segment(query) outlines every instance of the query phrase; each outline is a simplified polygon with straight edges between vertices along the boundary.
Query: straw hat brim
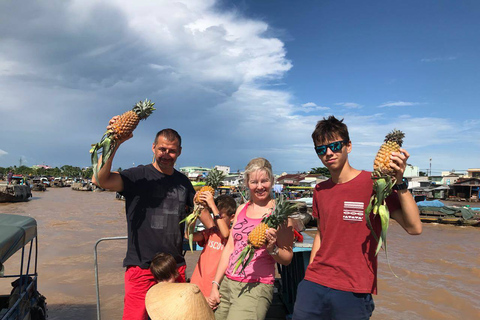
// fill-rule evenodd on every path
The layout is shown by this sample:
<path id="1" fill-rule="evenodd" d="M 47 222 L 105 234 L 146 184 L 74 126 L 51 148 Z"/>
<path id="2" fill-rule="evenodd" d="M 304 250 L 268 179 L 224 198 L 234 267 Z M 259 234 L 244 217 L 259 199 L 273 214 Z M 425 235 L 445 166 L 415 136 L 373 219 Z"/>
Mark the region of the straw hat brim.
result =
<path id="1" fill-rule="evenodd" d="M 153 320 L 183 320 L 187 319 L 196 320 L 214 320 L 214 314 L 200 290 L 195 284 L 185 283 L 171 283 L 161 282 L 150 288 L 146 295 L 145 302 L 148 315 Z"/>

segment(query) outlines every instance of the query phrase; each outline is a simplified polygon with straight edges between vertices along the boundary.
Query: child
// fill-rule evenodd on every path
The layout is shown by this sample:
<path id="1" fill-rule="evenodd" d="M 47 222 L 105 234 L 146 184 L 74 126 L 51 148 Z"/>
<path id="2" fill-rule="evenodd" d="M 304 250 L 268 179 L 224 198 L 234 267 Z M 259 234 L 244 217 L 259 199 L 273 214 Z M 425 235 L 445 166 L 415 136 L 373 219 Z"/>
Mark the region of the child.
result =
<path id="1" fill-rule="evenodd" d="M 173 283 L 179 275 L 177 268 L 177 264 L 175 260 L 172 255 L 165 253 L 158 253 L 152 260 L 150 266 L 150 270 L 153 276 L 157 282 L 166 282 Z"/>
<path id="2" fill-rule="evenodd" d="M 220 259 L 221 254 L 229 236 L 231 223 L 234 218 L 236 210 L 236 203 L 232 196 L 224 195 L 218 196 L 215 201 L 210 192 L 205 192 L 200 195 L 200 199 L 206 202 L 212 211 L 215 219 L 211 219 L 210 214 L 206 215 L 208 208 L 202 212 L 201 220 L 207 229 L 194 233 L 193 238 L 203 249 L 191 279 L 191 283 L 196 284 L 200 289 L 203 295 L 207 298 L 209 297 L 216 270 Z"/>

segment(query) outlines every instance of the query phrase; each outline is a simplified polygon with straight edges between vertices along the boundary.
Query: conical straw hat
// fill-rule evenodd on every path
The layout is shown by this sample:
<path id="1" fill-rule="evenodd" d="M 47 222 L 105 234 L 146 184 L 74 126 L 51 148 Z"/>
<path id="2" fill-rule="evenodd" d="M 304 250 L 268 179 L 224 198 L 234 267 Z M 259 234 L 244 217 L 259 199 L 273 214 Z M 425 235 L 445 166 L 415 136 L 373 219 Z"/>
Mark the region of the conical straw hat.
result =
<path id="1" fill-rule="evenodd" d="M 185 283 L 173 283 L 161 282 L 150 288 L 146 295 L 145 303 L 149 317 L 153 320 L 214 320 L 214 314 L 200 290 L 195 284 Z"/>

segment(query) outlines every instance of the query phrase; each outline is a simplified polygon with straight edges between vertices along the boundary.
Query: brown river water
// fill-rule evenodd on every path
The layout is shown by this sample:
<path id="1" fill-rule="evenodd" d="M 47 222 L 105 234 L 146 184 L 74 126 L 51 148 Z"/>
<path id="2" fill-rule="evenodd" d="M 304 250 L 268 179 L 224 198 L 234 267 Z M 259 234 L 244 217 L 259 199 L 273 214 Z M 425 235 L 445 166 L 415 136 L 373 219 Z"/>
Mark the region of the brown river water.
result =
<path id="1" fill-rule="evenodd" d="M 379 252 L 379 294 L 375 298 L 376 307 L 372 319 L 480 319 L 480 228 L 433 224 L 424 224 L 422 236 L 409 236 L 395 222 L 391 222 L 388 237 L 390 265 L 397 277 L 389 270 L 384 252 Z M 63 319 L 96 319 L 96 299 L 94 269 L 94 244 L 100 238 L 126 235 L 126 224 L 124 214 L 124 202 L 115 199 L 115 192 L 90 192 L 74 191 L 69 188 L 51 188 L 44 192 L 33 192 L 32 200 L 22 203 L 0 203 L 0 213 L 7 213 L 31 216 L 37 220 L 39 239 L 39 291 L 46 296 L 50 320 Z M 100 242 L 98 253 L 102 319 L 121 319 L 123 303 L 123 273 L 122 262 L 126 248 L 126 240 Z M 192 274 L 199 253 L 187 253 L 187 276 Z M 13 256 L 5 265 L 6 272 L 17 269 L 16 260 Z M 10 291 L 4 287 L 5 282 L 0 282 L 0 294 Z"/>

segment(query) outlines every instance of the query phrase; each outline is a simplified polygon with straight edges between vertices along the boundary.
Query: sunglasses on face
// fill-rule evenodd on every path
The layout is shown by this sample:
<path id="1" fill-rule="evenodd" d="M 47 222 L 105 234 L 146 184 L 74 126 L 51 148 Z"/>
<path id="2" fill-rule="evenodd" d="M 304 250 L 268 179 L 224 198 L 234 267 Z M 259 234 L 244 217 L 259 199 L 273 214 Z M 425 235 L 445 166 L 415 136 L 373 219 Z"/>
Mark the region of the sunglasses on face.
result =
<path id="1" fill-rule="evenodd" d="M 327 151 L 327 148 L 331 150 L 333 152 L 338 152 L 342 150 L 343 145 L 348 143 L 348 140 L 342 140 L 340 141 L 336 141 L 326 145 L 315 146 L 314 148 L 318 156 L 319 155 L 325 155 Z"/>

